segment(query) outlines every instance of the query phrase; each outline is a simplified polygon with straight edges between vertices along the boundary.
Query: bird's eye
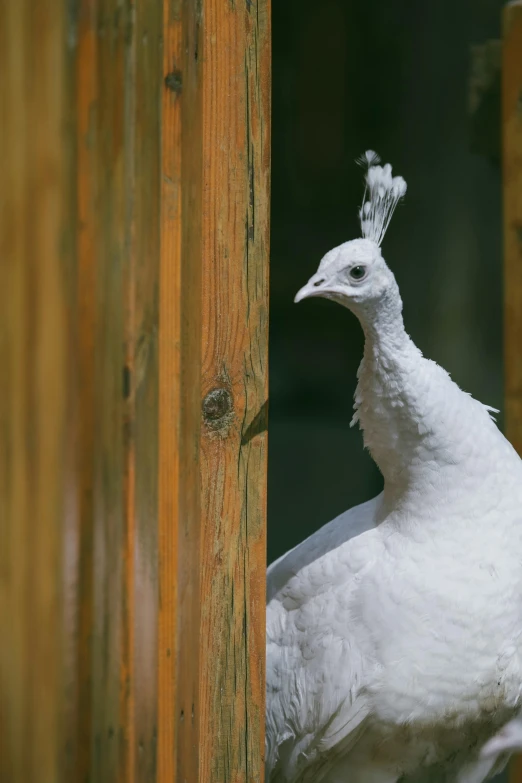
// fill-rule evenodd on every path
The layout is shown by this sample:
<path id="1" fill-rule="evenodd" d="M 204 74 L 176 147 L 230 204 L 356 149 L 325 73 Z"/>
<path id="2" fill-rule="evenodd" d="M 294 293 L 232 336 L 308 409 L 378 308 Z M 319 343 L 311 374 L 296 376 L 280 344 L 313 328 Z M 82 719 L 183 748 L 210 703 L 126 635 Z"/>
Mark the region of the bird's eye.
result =
<path id="1" fill-rule="evenodd" d="M 350 271 L 350 276 L 352 280 L 359 281 L 363 279 L 366 274 L 366 267 L 361 265 L 353 267 Z"/>

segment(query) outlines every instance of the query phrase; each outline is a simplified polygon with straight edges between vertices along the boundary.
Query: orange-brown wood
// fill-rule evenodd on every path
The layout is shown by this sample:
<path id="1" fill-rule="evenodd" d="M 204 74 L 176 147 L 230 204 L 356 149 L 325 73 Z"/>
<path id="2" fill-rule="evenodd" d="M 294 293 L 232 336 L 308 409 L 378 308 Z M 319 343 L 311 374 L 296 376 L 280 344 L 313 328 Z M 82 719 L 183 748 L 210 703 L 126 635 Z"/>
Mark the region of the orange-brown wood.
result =
<path id="1" fill-rule="evenodd" d="M 204 738 L 200 731 L 200 707 L 199 692 L 201 633 L 201 611 L 200 584 L 202 551 L 201 540 L 200 456 L 201 391 L 202 225 L 202 77 L 202 39 L 203 11 L 201 3 L 183 1 L 182 6 L 182 43 L 181 102 L 181 253 L 179 267 L 180 356 L 178 390 L 179 397 L 178 420 L 180 481 L 177 502 L 178 524 L 176 659 L 176 780 L 198 780 L 200 751 Z M 177 86 L 169 79 L 168 89 Z M 176 78 L 176 62 L 172 73 Z M 164 123 L 164 134 L 169 131 Z"/>
<path id="2" fill-rule="evenodd" d="M 73 374 L 70 367 L 74 329 L 74 256 L 71 239 L 74 222 L 70 119 L 71 97 L 67 75 L 70 64 L 66 48 L 67 22 L 65 5 L 46 0 L 35 6 L 28 0 L 13 3 L 0 1 L 0 143 L 4 152 L 0 206 L 0 354 L 2 365 L 2 391 L 0 395 L 0 763 L 0 780 L 12 783 L 65 782 L 72 739 L 71 724 L 74 684 L 69 670 L 72 629 L 64 626 L 71 586 L 65 578 L 69 562 L 75 558 L 74 536 L 67 535 L 76 528 L 74 471 L 66 468 L 73 446 Z"/>
<path id="3" fill-rule="evenodd" d="M 180 100 L 181 80 L 182 36 L 181 2 L 164 1 L 163 13 L 164 46 L 163 51 L 162 116 L 161 255 L 160 267 L 159 398 L 161 425 L 159 437 L 159 589 L 158 668 L 158 781 L 175 780 L 176 758 L 176 702 L 177 652 L 176 647 L 178 524 L 177 501 L 179 490 L 179 432 L 180 312 L 181 206 L 181 110 Z"/>
<path id="4" fill-rule="evenodd" d="M 90 780 L 105 783 L 124 780 L 130 776 L 130 733 L 128 703 L 132 695 L 131 675 L 129 671 L 129 614 L 132 610 L 134 596 L 126 594 L 130 562 L 125 557 L 126 535 L 126 443 L 124 435 L 125 402 L 129 384 L 124 382 L 126 321 L 124 266 L 128 255 L 126 172 L 129 154 L 126 148 L 127 34 L 132 32 L 125 8 L 114 0 L 99 0 L 96 6 L 96 61 L 85 64 L 95 69 L 97 98 L 93 108 L 93 135 L 82 140 L 85 145 L 91 144 L 96 197 L 94 274 L 96 283 L 93 293 L 95 304 L 95 389 L 93 489 L 93 624 L 91 632 L 92 712 L 92 753 Z"/>
<path id="5" fill-rule="evenodd" d="M 502 110 L 503 146 L 504 242 L 505 298 L 505 364 L 506 426 L 507 436 L 522 455 L 522 2 L 508 4 L 504 11 L 503 73 L 503 105 Z"/>
<path id="6" fill-rule="evenodd" d="M 76 4 L 0 0 L 1 141 L 7 150 L 0 227 L 1 356 L 7 392 L 0 396 L 0 632 L 10 643 L 0 646 L 0 770 L 2 782 L 163 783 L 262 780 L 264 666 L 269 134 L 269 22 L 267 1 L 222 4 L 214 0 L 80 0 Z"/>
<path id="7" fill-rule="evenodd" d="M 202 292 L 202 380 L 203 418 L 201 437 L 201 491 L 202 535 L 200 685 L 201 731 L 200 781 L 249 781 L 263 779 L 265 627 L 265 550 L 267 387 L 269 175 L 270 26 L 268 2 L 225 2 L 206 0 L 203 5 L 202 75 L 203 115 Z"/>
<path id="8" fill-rule="evenodd" d="M 506 434 L 517 450 L 522 456 L 522 2 L 512 2 L 504 8 L 502 87 L 503 182 L 504 235 L 505 319 L 504 341 L 505 347 L 505 378 Z M 522 756 L 517 756 L 510 763 L 509 778 L 511 783 L 522 783 Z"/>
<path id="9" fill-rule="evenodd" d="M 164 0 L 164 42 L 162 258 L 160 306 L 160 508 L 159 779 L 214 781 L 261 781 L 263 774 L 266 455 L 270 28 L 268 3 L 181 2 Z"/>
<path id="10" fill-rule="evenodd" d="M 159 321 L 161 179 L 162 10 L 162 3 L 155 0 L 142 0 L 135 3 L 131 61 L 128 67 L 129 92 L 125 125 L 130 158 L 126 187 L 128 202 L 128 246 L 126 296 L 128 302 L 126 352 L 130 383 L 125 423 L 125 432 L 128 464 L 127 567 L 128 574 L 127 601 L 132 595 L 133 606 L 129 616 L 129 634 L 131 689 L 129 724 L 132 728 L 131 774 L 125 778 L 125 783 L 148 783 L 156 780 L 157 747 L 158 581 L 158 434 L 162 422 L 159 417 L 159 362 L 158 343 Z"/>
<path id="11" fill-rule="evenodd" d="M 164 29 L 165 33 L 163 99 L 162 242 L 160 320 L 160 417 L 160 555 L 159 732 L 158 781 L 198 780 L 198 762 L 200 750 L 199 718 L 200 580 L 200 485 L 199 462 L 201 348 L 201 245 L 202 139 L 201 61 L 193 56 L 200 45 L 201 11 L 197 3 L 170 1 L 164 3 Z"/>
<path id="12" fill-rule="evenodd" d="M 78 9 L 78 38 L 76 64 L 77 140 L 78 267 L 77 286 L 78 316 L 78 418 L 79 526 L 77 617 L 77 662 L 78 702 L 75 774 L 71 778 L 83 781 L 89 781 L 92 759 L 93 724 L 92 717 L 92 633 L 94 618 L 93 502 L 95 423 L 95 374 L 96 284 L 97 227 L 96 206 L 96 160 L 97 44 L 97 10 L 95 0 L 82 0 Z"/>
<path id="13" fill-rule="evenodd" d="M 156 779 L 157 708 L 158 521 L 157 504 L 158 443 L 158 363 L 160 184 L 161 7 L 152 0 L 122 4 L 116 0 L 81 0 L 78 16 L 77 89 L 79 252 L 78 292 L 81 318 L 79 331 L 81 435 L 80 442 L 80 538 L 78 668 L 79 694 L 77 779 L 96 781 L 151 781 Z"/>
<path id="14" fill-rule="evenodd" d="M 521 783 L 522 779 L 522 756 L 516 754 L 511 760 L 509 766 L 509 783 Z"/>

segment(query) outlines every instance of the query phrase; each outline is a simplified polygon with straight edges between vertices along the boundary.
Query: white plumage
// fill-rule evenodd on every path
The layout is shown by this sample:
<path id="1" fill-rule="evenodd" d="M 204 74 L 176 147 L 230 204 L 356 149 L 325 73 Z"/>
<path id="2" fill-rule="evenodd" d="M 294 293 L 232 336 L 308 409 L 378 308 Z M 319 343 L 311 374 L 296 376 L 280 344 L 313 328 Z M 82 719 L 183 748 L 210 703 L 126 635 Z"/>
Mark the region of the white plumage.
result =
<path id="1" fill-rule="evenodd" d="M 423 357 L 403 328 L 401 297 L 394 277 L 378 249 L 396 204 L 407 189 L 403 179 L 391 177 L 391 166 L 377 167 L 375 153 L 366 153 L 366 189 L 360 214 L 363 237 L 331 250 L 321 261 L 318 271 L 296 297 L 323 296 L 345 305 L 359 318 L 365 335 L 364 356 L 358 374 L 354 420 L 361 424 L 365 443 L 384 476 L 384 491 L 376 498 L 344 513 L 269 567 L 267 579 L 267 698 L 266 783 L 382 783 L 430 781 L 434 783 L 480 783 L 502 767 L 511 752 L 522 747 L 522 721 L 517 720 L 522 701 L 522 461 L 491 420 L 491 410 L 462 391 L 442 368 Z"/>

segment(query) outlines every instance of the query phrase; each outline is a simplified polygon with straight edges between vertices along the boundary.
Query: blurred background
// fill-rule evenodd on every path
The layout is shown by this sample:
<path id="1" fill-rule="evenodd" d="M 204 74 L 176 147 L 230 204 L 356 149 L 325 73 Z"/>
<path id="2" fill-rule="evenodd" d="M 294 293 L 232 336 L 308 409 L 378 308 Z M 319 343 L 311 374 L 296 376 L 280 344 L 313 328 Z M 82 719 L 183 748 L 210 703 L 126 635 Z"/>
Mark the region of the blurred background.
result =
<path id="1" fill-rule="evenodd" d="M 269 563 L 345 509 L 380 492 L 381 476 L 363 446 L 360 430 L 349 428 L 357 370 L 363 350 L 362 332 L 354 316 L 331 301 L 316 299 L 293 305 L 294 294 L 316 270 L 320 259 L 332 247 L 360 235 L 357 214 L 362 196 L 362 173 L 353 160 L 371 147 L 409 183 L 405 202 L 398 207 L 383 245 L 383 255 L 395 273 L 403 296 L 406 328 L 425 355 L 441 364 L 461 387 L 480 400 L 502 410 L 502 270 L 498 68 L 501 7 L 499 0 L 439 0 L 435 3 L 406 0 L 289 0 L 273 4 L 273 126 L 270 385 L 268 559 Z"/>

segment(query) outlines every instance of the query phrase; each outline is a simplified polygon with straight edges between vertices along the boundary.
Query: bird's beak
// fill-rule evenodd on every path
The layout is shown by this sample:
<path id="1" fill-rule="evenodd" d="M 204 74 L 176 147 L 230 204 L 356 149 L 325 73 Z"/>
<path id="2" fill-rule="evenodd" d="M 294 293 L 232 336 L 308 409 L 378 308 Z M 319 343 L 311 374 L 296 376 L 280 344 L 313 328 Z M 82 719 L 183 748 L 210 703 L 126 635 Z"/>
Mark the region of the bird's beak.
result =
<path id="1" fill-rule="evenodd" d="M 343 289 L 334 285 L 318 285 L 310 280 L 308 283 L 299 290 L 294 299 L 295 304 L 306 298 L 325 298 L 339 301 L 338 297 L 342 297 L 344 293 Z"/>
<path id="2" fill-rule="evenodd" d="M 294 299 L 294 303 L 297 303 L 310 296 L 314 290 L 310 283 L 308 283 L 300 289 L 296 295 Z"/>
<path id="3" fill-rule="evenodd" d="M 318 281 L 317 278 L 311 278 L 306 285 L 299 290 L 294 299 L 295 304 L 306 298 L 315 297 L 324 297 L 328 298 L 328 294 L 335 293 L 335 289 L 325 284 L 324 278 Z"/>

